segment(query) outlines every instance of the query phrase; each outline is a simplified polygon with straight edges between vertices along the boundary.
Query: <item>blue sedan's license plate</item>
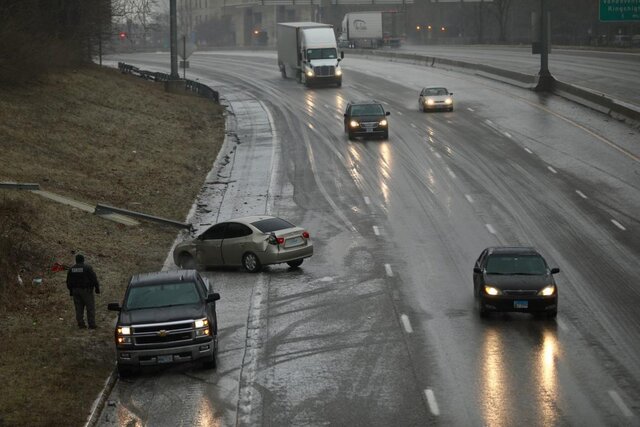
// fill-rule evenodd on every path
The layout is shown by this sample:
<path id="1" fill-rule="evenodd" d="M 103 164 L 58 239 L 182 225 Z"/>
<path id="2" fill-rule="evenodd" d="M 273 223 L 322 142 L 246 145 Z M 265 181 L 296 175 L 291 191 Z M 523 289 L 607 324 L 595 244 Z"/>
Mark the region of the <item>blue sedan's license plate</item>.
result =
<path id="1" fill-rule="evenodd" d="M 528 301 L 524 300 L 518 300 L 514 301 L 514 308 L 519 309 L 527 309 L 528 307 Z"/>
<path id="2" fill-rule="evenodd" d="M 304 242 L 303 238 L 301 237 L 295 237 L 286 240 L 285 247 L 286 248 L 302 245 Z"/>
<path id="3" fill-rule="evenodd" d="M 173 360 L 173 356 L 171 355 L 159 355 L 157 359 L 158 361 L 158 363 L 171 363 Z"/>

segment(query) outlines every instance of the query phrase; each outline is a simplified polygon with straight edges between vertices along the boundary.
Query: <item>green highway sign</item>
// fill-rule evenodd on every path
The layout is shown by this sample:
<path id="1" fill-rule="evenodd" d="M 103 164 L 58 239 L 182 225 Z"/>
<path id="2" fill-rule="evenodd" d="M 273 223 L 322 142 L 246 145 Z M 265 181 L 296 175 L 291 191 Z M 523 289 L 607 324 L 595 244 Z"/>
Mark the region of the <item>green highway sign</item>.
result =
<path id="1" fill-rule="evenodd" d="M 600 0 L 599 14 L 599 18 L 601 22 L 624 21 L 640 21 L 640 0 Z"/>

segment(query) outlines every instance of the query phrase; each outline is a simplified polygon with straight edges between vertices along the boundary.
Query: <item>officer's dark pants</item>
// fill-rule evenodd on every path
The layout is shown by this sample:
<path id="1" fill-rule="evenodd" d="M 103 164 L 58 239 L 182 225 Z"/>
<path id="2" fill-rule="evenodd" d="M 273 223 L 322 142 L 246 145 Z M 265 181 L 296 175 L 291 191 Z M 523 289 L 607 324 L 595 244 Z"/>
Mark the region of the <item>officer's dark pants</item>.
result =
<path id="1" fill-rule="evenodd" d="M 90 328 L 96 326 L 95 319 L 95 305 L 93 292 L 93 288 L 77 288 L 73 290 L 73 298 L 78 326 L 83 327 L 85 326 L 84 317 L 84 311 L 86 306 L 88 324 Z"/>

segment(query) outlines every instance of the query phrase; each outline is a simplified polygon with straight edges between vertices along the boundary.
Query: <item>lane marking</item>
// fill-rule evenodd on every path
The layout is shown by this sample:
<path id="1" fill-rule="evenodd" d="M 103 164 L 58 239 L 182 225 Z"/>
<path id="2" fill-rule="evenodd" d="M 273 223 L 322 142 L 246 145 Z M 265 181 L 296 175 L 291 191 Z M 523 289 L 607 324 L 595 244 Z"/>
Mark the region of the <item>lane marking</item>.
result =
<path id="1" fill-rule="evenodd" d="M 426 389 L 424 392 L 431 412 L 433 415 L 438 416 L 440 413 L 438 405 L 435 396 L 434 392 L 430 389 Z"/>
<path id="2" fill-rule="evenodd" d="M 557 174 L 557 172 L 553 167 L 549 166 L 547 166 L 547 169 L 552 172 L 552 173 Z"/>
<path id="3" fill-rule="evenodd" d="M 385 101 L 381 101 L 383 104 L 388 105 L 389 105 L 389 103 Z"/>
<path id="4" fill-rule="evenodd" d="M 472 112 L 475 110 L 469 107 L 467 107 L 468 110 Z"/>
<path id="5" fill-rule="evenodd" d="M 465 198 L 467 199 L 469 203 L 473 204 L 474 202 L 474 200 L 471 195 L 465 194 Z"/>
<path id="6" fill-rule="evenodd" d="M 414 331 L 413 330 L 408 317 L 406 314 L 402 314 L 401 316 L 401 320 L 403 324 L 404 328 L 407 333 L 411 333 Z"/>
<path id="7" fill-rule="evenodd" d="M 434 154 L 437 158 L 441 159 L 443 157 L 437 152 L 434 153 Z"/>
<path id="8" fill-rule="evenodd" d="M 417 127 L 414 123 L 410 123 L 410 126 L 414 128 L 418 128 Z"/>
<path id="9" fill-rule="evenodd" d="M 324 106 L 326 109 L 330 109 L 330 106 L 328 104 L 324 104 Z"/>
<path id="10" fill-rule="evenodd" d="M 513 138 L 512 137 L 508 132 L 504 132 L 504 135 L 509 138 Z"/>
<path id="11" fill-rule="evenodd" d="M 533 151 L 526 147 L 524 147 L 524 149 L 527 153 L 532 154 L 533 154 Z"/>
<path id="12" fill-rule="evenodd" d="M 626 228 L 619 222 L 614 219 L 611 219 L 611 222 L 622 231 L 626 231 Z"/>
<path id="13" fill-rule="evenodd" d="M 388 277 L 393 277 L 393 272 L 391 268 L 390 264 L 386 264 L 384 265 L 386 273 Z"/>
<path id="14" fill-rule="evenodd" d="M 490 233 L 495 235 L 496 233 L 496 231 L 491 224 L 485 224 L 486 227 Z"/>
<path id="15" fill-rule="evenodd" d="M 309 128 L 312 129 L 314 129 L 314 127 L 311 123 L 307 123 Z"/>
<path id="16" fill-rule="evenodd" d="M 370 205 L 370 200 L 368 196 L 364 196 L 364 198 L 365 204 Z"/>
<path id="17" fill-rule="evenodd" d="M 374 233 L 377 237 L 378 236 L 380 235 L 380 231 L 378 226 L 373 226 Z"/>
<path id="18" fill-rule="evenodd" d="M 609 390 L 609 394 L 612 399 L 616 404 L 624 415 L 627 417 L 632 417 L 633 415 L 631 411 L 624 402 L 618 393 L 614 390 Z"/>
<path id="19" fill-rule="evenodd" d="M 580 197 L 584 199 L 588 199 L 588 197 L 583 193 L 579 190 L 576 190 L 576 192 Z"/>
<path id="20" fill-rule="evenodd" d="M 563 332 L 567 332 L 568 330 L 568 328 L 566 324 L 559 318 L 557 318 L 556 321 L 557 324 Z"/>
<path id="21" fill-rule="evenodd" d="M 345 117 L 342 117 L 336 114 L 337 115 L 334 115 L 335 118 L 339 120 L 341 120 Z"/>
<path id="22" fill-rule="evenodd" d="M 456 176 L 454 172 L 448 167 L 447 166 L 447 171 L 452 178 L 456 178 Z"/>
<path id="23" fill-rule="evenodd" d="M 488 119 L 485 120 L 486 125 L 487 123 L 488 125 L 493 127 L 494 125 L 492 121 Z"/>
<path id="24" fill-rule="evenodd" d="M 400 111 L 398 111 L 397 113 L 398 115 L 402 115 L 404 114 Z"/>

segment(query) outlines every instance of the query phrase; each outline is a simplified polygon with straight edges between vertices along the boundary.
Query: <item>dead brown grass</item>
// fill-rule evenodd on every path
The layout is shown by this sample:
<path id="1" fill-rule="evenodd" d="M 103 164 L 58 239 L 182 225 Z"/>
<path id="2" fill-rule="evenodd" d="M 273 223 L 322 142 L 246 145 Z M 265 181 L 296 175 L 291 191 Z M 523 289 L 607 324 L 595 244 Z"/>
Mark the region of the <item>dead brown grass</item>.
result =
<path id="1" fill-rule="evenodd" d="M 0 258 L 12 261 L 0 265 L 0 369 L 0 420 L 11 426 L 82 425 L 86 420 L 90 407 L 113 367 L 113 313 L 106 310 L 107 302 L 121 300 L 128 276 L 135 272 L 159 270 L 176 235 L 175 229 L 148 224 L 137 227 L 125 227 L 75 209 L 49 201 L 29 192 L 0 190 L 0 206 L 9 207 L 2 214 L 13 223 L 0 238 Z M 29 89 L 0 90 L 0 181 L 39 182 L 43 188 L 92 204 L 100 202 L 180 220 L 184 219 L 224 139 L 224 124 L 221 108 L 204 99 L 165 93 L 161 86 L 109 70 L 90 68 L 51 76 L 48 82 Z M 49 269 L 53 262 L 73 263 L 73 251 L 81 251 L 95 268 L 102 285 L 102 294 L 96 297 L 98 331 L 78 330 L 75 326 L 73 306 L 65 285 L 65 273 L 52 273 Z M 43 284 L 39 286 L 31 282 L 36 277 L 44 277 Z M 6 233 L 22 223 L 22 232 Z M 18 273 L 24 284 L 18 284 Z"/>

